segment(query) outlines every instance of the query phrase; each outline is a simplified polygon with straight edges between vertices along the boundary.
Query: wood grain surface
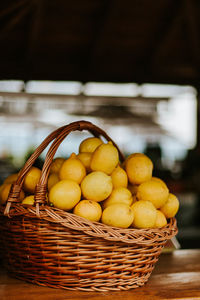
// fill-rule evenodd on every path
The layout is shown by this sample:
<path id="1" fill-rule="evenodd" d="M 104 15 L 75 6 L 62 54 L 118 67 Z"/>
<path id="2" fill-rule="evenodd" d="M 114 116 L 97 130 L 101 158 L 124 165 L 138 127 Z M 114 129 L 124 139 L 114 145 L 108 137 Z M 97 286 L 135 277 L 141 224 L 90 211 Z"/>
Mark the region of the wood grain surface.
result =
<path id="1" fill-rule="evenodd" d="M 147 283 L 142 287 L 128 291 L 112 292 L 91 292 L 69 291 L 59 289 L 44 287 L 24 282 L 10 277 L 2 266 L 1 268 L 0 273 L 0 299 L 3 300 L 50 300 L 62 300 L 67 299 L 76 300 L 80 299 L 107 300 L 127 299 L 126 300 L 135 299 L 139 300 L 154 299 L 200 299 L 200 249 L 191 250 L 177 250 L 172 253 L 165 253 L 161 255 L 151 276 Z"/>

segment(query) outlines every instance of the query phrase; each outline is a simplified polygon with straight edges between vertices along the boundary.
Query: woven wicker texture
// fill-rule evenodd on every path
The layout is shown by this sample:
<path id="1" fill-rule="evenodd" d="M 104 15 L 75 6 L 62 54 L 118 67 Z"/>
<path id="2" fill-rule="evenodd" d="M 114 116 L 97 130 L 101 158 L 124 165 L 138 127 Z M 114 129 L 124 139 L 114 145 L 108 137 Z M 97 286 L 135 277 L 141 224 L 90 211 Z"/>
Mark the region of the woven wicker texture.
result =
<path id="1" fill-rule="evenodd" d="M 95 136 L 104 136 L 107 140 L 111 140 L 103 130 L 86 121 L 79 121 L 60 128 L 47 137 L 37 149 L 21 171 L 17 180 L 13 185 L 6 206 L 0 208 L 0 228 L 2 232 L 2 240 L 4 257 L 8 269 L 13 276 L 46 286 L 76 290 L 98 291 L 117 290 L 125 290 L 142 286 L 148 279 L 167 240 L 174 236 L 178 232 L 175 218 L 169 220 L 168 225 L 161 229 L 123 229 L 111 227 L 98 222 L 91 222 L 74 214 L 50 207 L 46 203 L 47 180 L 51 164 L 58 147 L 70 132 L 76 130 L 88 130 Z M 40 180 L 35 191 L 35 207 L 22 206 L 18 199 L 25 175 L 33 164 L 35 160 L 51 141 L 52 143 L 47 153 Z M 121 161 L 124 157 L 119 150 Z"/>

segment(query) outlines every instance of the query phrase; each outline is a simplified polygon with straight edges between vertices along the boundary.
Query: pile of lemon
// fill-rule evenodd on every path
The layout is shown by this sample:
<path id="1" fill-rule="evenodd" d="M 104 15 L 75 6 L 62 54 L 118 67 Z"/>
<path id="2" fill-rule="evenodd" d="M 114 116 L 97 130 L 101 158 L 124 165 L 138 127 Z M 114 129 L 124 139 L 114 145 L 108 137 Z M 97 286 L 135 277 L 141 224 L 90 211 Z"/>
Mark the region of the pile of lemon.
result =
<path id="1" fill-rule="evenodd" d="M 104 143 L 100 138 L 94 137 L 89 137 L 81 142 L 78 154 L 72 153 L 68 159 L 58 157 L 53 160 L 50 170 L 48 180 L 48 189 L 47 200 L 50 205 L 63 210 L 72 212 L 77 215 L 92 221 L 102 222 L 107 225 L 122 228 L 159 228 L 167 225 L 167 219 L 175 216 L 179 208 L 179 202 L 176 196 L 170 193 L 167 186 L 161 179 L 152 176 L 153 168 L 153 163 L 147 156 L 141 153 L 137 153 L 131 154 L 121 165 L 119 159 L 119 154 L 117 148 L 110 142 Z M 41 175 L 41 170 L 33 166 L 26 176 L 23 185 L 23 189 L 19 195 L 23 205 L 34 205 L 34 191 Z M 11 174 L 0 187 L 0 201 L 3 205 L 6 202 L 12 182 L 16 180 L 18 174 Z"/>

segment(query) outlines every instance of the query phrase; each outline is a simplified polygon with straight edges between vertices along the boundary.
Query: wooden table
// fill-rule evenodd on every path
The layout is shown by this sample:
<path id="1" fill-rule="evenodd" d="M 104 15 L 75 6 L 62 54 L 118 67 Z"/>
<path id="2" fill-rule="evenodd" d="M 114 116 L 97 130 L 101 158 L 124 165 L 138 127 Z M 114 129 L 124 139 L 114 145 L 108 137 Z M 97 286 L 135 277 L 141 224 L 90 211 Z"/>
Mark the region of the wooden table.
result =
<path id="1" fill-rule="evenodd" d="M 198 250 L 177 250 L 172 253 L 164 254 L 161 255 L 151 276 L 147 283 L 142 287 L 128 291 L 112 292 L 88 292 L 70 291 L 39 286 L 28 283 L 9 277 L 5 270 L 1 269 L 0 276 L 0 300 L 45 300 L 43 299 L 51 300 L 64 300 L 68 299 L 73 300 L 87 299 L 98 300 L 104 299 L 105 300 L 115 300 L 120 299 L 127 300 L 164 299 L 200 299 L 200 249 Z"/>

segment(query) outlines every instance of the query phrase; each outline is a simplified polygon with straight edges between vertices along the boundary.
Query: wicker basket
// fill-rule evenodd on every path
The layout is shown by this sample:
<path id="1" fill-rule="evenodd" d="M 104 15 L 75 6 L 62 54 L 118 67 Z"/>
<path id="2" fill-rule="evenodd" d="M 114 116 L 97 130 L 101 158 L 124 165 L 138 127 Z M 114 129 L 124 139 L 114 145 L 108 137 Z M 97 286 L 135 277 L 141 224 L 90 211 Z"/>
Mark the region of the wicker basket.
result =
<path id="1" fill-rule="evenodd" d="M 80 130 L 87 130 L 95 136 L 104 136 L 107 140 L 111 140 L 104 131 L 89 122 L 81 121 L 61 127 L 49 135 L 35 151 L 19 174 L 17 181 L 13 185 L 6 206 L 0 208 L 0 226 L 6 265 L 10 273 L 15 277 L 41 285 L 72 290 L 98 291 L 117 290 L 126 290 L 142 286 L 148 279 L 167 240 L 172 238 L 177 232 L 176 222 L 175 218 L 169 220 L 168 224 L 163 229 L 123 229 L 111 227 L 98 222 L 92 222 L 68 212 L 51 207 L 46 204 L 47 179 L 52 161 L 57 149 L 63 140 L 71 131 Z M 24 178 L 36 159 L 51 141 L 52 143 L 46 156 L 40 180 L 35 190 L 35 207 L 23 207 L 18 200 Z M 123 156 L 119 150 L 121 160 Z"/>

